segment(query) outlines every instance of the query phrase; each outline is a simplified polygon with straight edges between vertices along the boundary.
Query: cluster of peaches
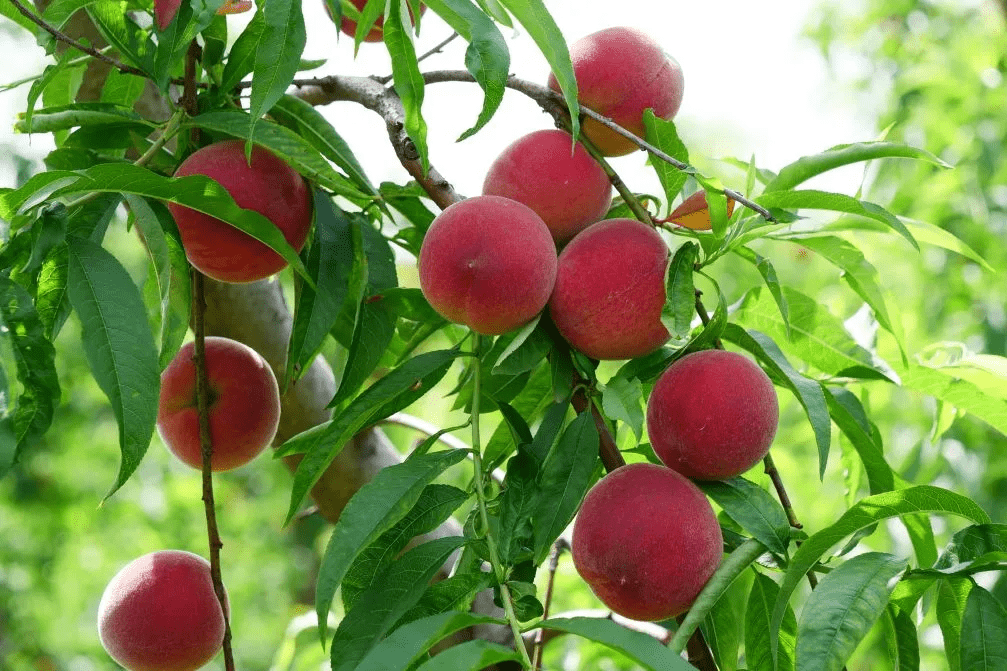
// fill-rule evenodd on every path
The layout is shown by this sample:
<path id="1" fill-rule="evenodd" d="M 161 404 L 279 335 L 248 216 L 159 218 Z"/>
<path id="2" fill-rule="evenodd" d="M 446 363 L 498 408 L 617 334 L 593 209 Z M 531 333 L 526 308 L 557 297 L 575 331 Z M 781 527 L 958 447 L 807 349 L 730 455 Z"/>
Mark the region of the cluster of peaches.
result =
<path id="1" fill-rule="evenodd" d="M 652 227 L 631 219 L 600 220 L 611 206 L 611 182 L 602 167 L 563 130 L 541 130 L 516 141 L 489 167 L 483 194 L 446 208 L 428 228 L 418 259 L 423 295 L 440 314 L 481 334 L 498 335 L 527 324 L 547 306 L 558 329 L 574 348 L 597 360 L 641 357 L 661 347 L 669 337 L 661 321 L 669 247 Z M 573 551 L 576 568 L 603 602 L 620 614 L 637 620 L 661 620 L 686 611 L 720 562 L 723 541 L 717 518 L 703 493 L 688 479 L 726 479 L 744 472 L 765 456 L 777 428 L 778 406 L 772 383 L 761 369 L 742 355 L 715 350 L 693 353 L 678 360 L 659 378 L 648 401 L 647 428 L 655 452 L 667 467 L 635 463 L 612 472 L 588 493 L 575 524 Z M 180 671 L 201 667 L 221 649 L 225 615 L 213 590 L 208 561 L 187 552 L 167 549 L 140 557 L 123 568 L 110 582 L 99 605 L 99 634 L 108 653 L 130 671 Z M 613 27 L 588 36 L 570 47 L 581 102 L 636 134 L 643 135 L 643 112 L 650 107 L 659 118 L 671 119 L 681 103 L 683 81 L 680 66 L 640 31 Z M 281 412 L 277 381 L 266 360 L 246 346 L 226 338 L 205 339 L 212 471 L 226 471 L 250 462 L 274 440 Z M 303 249 L 312 221 L 311 191 L 306 181 L 283 161 L 257 146 L 246 161 L 243 141 L 233 140 L 207 145 L 183 161 L 175 175 L 205 175 L 222 185 L 240 207 L 255 210 L 274 223 L 294 250 Z M 222 282 L 252 282 L 283 269 L 285 260 L 258 240 L 211 216 L 169 203 L 189 262 L 206 276 Z M 157 429 L 168 448 L 187 465 L 202 468 L 192 342 L 182 348 L 162 376 Z M 606 156 L 633 152 L 635 145 L 609 129 L 588 120 L 583 134 Z"/>
<path id="2" fill-rule="evenodd" d="M 499 335 L 524 325 L 546 308 L 559 333 L 577 350 L 600 361 L 642 357 L 660 348 L 670 337 L 661 320 L 670 250 L 656 229 L 634 219 L 603 219 L 611 203 L 611 184 L 605 172 L 583 147 L 561 130 L 542 130 L 525 136 L 506 149 L 489 168 L 481 195 L 448 207 L 430 226 L 419 255 L 419 283 L 430 304 L 444 317 L 486 335 Z M 726 480 L 747 471 L 767 454 L 778 424 L 778 403 L 772 382 L 759 366 L 740 354 L 719 350 L 691 353 L 672 364 L 659 378 L 648 400 L 647 425 L 652 447 L 665 466 L 638 463 L 616 469 L 588 493 L 574 525 L 573 556 L 577 570 L 601 600 L 615 612 L 636 620 L 664 620 L 687 610 L 720 563 L 724 541 L 714 509 L 692 480 Z M 681 68 L 644 34 L 624 27 L 597 32 L 570 46 L 581 102 L 638 135 L 643 135 L 643 111 L 650 107 L 659 118 L 671 119 L 682 100 Z M 583 133 L 606 157 L 630 153 L 636 145 L 614 131 L 589 120 Z"/>

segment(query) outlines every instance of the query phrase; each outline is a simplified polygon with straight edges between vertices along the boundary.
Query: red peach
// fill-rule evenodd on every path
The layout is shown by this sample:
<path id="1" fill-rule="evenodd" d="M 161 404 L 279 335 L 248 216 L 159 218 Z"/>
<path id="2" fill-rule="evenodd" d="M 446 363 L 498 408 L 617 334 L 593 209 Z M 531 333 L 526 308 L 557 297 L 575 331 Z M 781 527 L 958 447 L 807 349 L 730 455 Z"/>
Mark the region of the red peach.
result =
<path id="1" fill-rule="evenodd" d="M 651 108 L 659 119 L 671 120 L 681 106 L 684 84 L 682 70 L 676 60 L 664 53 L 660 46 L 643 32 L 628 27 L 612 27 L 589 35 L 572 44 L 569 48 L 581 104 L 611 119 L 640 138 L 645 136 L 643 116 L 645 110 Z M 638 148 L 634 143 L 589 118 L 583 125 L 584 132 L 605 156 L 618 156 L 630 153 Z M 550 75 L 548 86 L 559 93 L 559 85 L 554 75 Z"/>
<path id="2" fill-rule="evenodd" d="M 550 314 L 560 332 L 574 348 L 595 359 L 625 359 L 643 356 L 654 351 L 667 341 L 669 333 L 660 320 L 666 296 L 665 283 L 668 261 L 668 249 L 662 238 L 652 227 L 632 219 L 610 219 L 592 225 L 574 238 L 560 254 L 555 288 L 549 303 Z"/>
<path id="3" fill-rule="evenodd" d="M 305 245 L 312 220 L 312 193 L 306 181 L 286 163 L 267 150 L 258 146 L 253 146 L 250 166 L 245 157 L 243 140 L 228 140 L 203 147 L 185 159 L 176 171 L 175 176 L 206 175 L 223 186 L 240 207 L 257 211 L 278 227 L 289 244 L 298 252 Z M 169 208 L 178 226 L 184 248 L 190 263 L 207 276 L 219 281 L 237 283 L 252 282 L 274 274 L 286 266 L 284 259 L 262 242 L 218 219 L 174 203 L 168 203 Z"/>
<path id="4" fill-rule="evenodd" d="M 179 550 L 164 550 L 145 555 L 130 562 L 115 575 L 105 589 L 98 608 L 98 631 L 103 647 L 114 660 L 130 671 L 194 671 L 212 659 L 221 648 L 225 629 L 224 615 L 213 588 L 209 562 L 197 555 Z"/>
<path id="5" fill-rule="evenodd" d="M 249 347 L 239 342 L 221 337 L 207 337 L 205 341 L 206 361 L 209 386 L 209 414 L 210 436 L 213 450 L 211 465 L 213 471 L 227 471 L 248 463 L 270 445 L 277 431 L 280 414 L 280 401 L 277 380 L 265 359 Z M 193 360 L 194 342 L 183 346 L 162 374 L 157 424 L 159 434 L 170 451 L 188 465 L 201 470 L 202 463 L 196 394 L 196 372 Z"/>
<path id="6" fill-rule="evenodd" d="M 611 183 L 601 166 L 591 157 L 579 142 L 574 146 L 570 135 L 558 129 L 535 131 L 519 139 L 504 150 L 490 166 L 483 185 L 483 194 L 507 197 L 527 205 L 541 217 L 550 230 L 557 245 L 562 245 L 586 227 L 602 218 L 611 204 Z"/>
<path id="7" fill-rule="evenodd" d="M 382 29 L 384 17 L 379 15 L 374 25 L 363 39 L 364 42 L 379 42 L 383 40 L 383 34 Z M 340 22 L 340 31 L 351 37 L 355 36 L 357 26 L 357 22 L 342 14 Z M 357 10 L 362 12 L 368 1 L 369 0 L 349 0 Z M 323 3 L 327 14 L 331 18 L 332 16 L 327 3 Z M 420 14 L 422 15 L 426 10 L 426 5 L 420 5 Z M 412 16 L 412 12 L 410 7 L 410 16 Z"/>
<path id="8" fill-rule="evenodd" d="M 615 469 L 593 487 L 585 498 L 574 524 L 572 554 L 576 569 L 600 600 L 616 613 L 635 620 L 656 621 L 673 617 L 688 610 L 719 564 L 723 553 L 722 533 L 713 509 L 703 493 L 689 480 L 672 470 L 654 464 L 636 463 Z"/>
<path id="9" fill-rule="evenodd" d="M 648 400 L 647 417 L 648 434 L 654 451 L 667 466 L 691 478 L 703 480 L 723 480 L 742 474 L 764 458 L 774 438 L 778 422 L 778 402 L 773 383 L 761 368 L 742 354 L 721 350 L 706 350 L 686 355 L 672 364 L 659 378 Z"/>
<path id="10" fill-rule="evenodd" d="M 539 216 L 524 204 L 498 196 L 478 196 L 450 205 L 434 220 L 425 235 L 418 260 L 420 285 L 423 293 L 434 309 L 448 320 L 467 325 L 476 332 L 488 335 L 498 335 L 519 327 L 533 319 L 546 305 L 555 280 L 557 263 L 555 246 L 548 228 Z"/>

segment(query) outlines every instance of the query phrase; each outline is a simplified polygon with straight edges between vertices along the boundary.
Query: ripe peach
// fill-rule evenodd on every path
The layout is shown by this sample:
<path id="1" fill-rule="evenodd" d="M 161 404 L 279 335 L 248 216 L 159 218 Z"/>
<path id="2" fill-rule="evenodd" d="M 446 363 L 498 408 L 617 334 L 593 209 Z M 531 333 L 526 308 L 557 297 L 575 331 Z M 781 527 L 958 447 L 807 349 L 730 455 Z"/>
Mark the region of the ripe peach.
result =
<path id="1" fill-rule="evenodd" d="M 591 157 L 579 142 L 572 151 L 572 137 L 564 131 L 553 129 L 533 132 L 519 139 L 504 150 L 490 166 L 483 185 L 483 194 L 507 197 L 527 205 L 541 217 L 550 230 L 557 245 L 562 245 L 586 227 L 602 218 L 611 204 L 611 183 L 601 166 Z"/>
<path id="2" fill-rule="evenodd" d="M 612 27 L 593 33 L 572 44 L 569 48 L 581 104 L 611 119 L 624 128 L 641 137 L 645 134 L 642 114 L 651 107 L 658 118 L 669 120 L 675 116 L 681 104 L 684 85 L 682 70 L 676 60 L 665 54 L 657 43 L 641 31 L 625 27 Z M 583 131 L 607 157 L 624 155 L 638 149 L 632 142 L 590 118 L 584 122 Z M 548 86 L 559 93 L 559 85 L 554 75 L 550 75 Z"/>
<path id="3" fill-rule="evenodd" d="M 778 425 L 778 400 L 773 384 L 763 370 L 744 355 L 722 350 L 705 350 L 687 355 L 672 364 L 659 378 L 648 400 L 647 417 L 648 434 L 655 452 L 666 465 L 688 477 L 703 480 L 721 480 L 740 475 L 764 458 L 770 447 Z"/>
<path id="4" fill-rule="evenodd" d="M 203 147 L 185 159 L 176 171 L 175 176 L 206 175 L 221 184 L 240 207 L 253 210 L 263 215 L 278 227 L 289 244 L 298 252 L 305 245 L 312 219 L 312 194 L 307 182 L 286 163 L 265 149 L 254 145 L 251 156 L 251 165 L 245 160 L 243 140 L 228 140 Z M 202 273 L 218 281 L 240 283 L 255 281 L 272 275 L 287 266 L 282 257 L 260 241 L 218 219 L 177 204 L 168 203 L 177 224 L 188 260 Z"/>
<path id="5" fill-rule="evenodd" d="M 548 228 L 539 216 L 524 204 L 498 196 L 478 196 L 450 205 L 432 222 L 424 238 L 418 261 L 420 285 L 423 293 L 434 309 L 448 320 L 464 324 L 483 335 L 498 335 L 519 327 L 533 319 L 547 303 L 555 281 L 557 264 L 556 249 Z"/>
<path id="6" fill-rule="evenodd" d="M 209 414 L 210 436 L 213 450 L 211 465 L 213 471 L 227 471 L 248 463 L 272 442 L 277 430 L 280 416 L 280 401 L 277 380 L 265 359 L 249 347 L 236 341 L 220 337 L 207 337 L 205 341 L 206 361 L 209 386 Z M 196 372 L 193 360 L 194 342 L 183 346 L 162 374 L 157 423 L 158 431 L 167 448 L 186 464 L 201 470 L 202 463 L 196 393 Z"/>
<path id="7" fill-rule="evenodd" d="M 144 555 L 130 562 L 115 575 L 105 589 L 98 608 L 98 631 L 103 647 L 114 660 L 130 671 L 194 671 L 212 659 L 221 648 L 225 629 L 224 615 L 213 589 L 209 562 L 197 555 L 179 550 L 163 550 Z"/>
<path id="8" fill-rule="evenodd" d="M 600 600 L 616 613 L 635 620 L 655 621 L 670 618 L 688 610 L 719 564 L 723 553 L 722 533 L 713 509 L 703 493 L 689 480 L 672 470 L 654 464 L 636 463 L 616 469 L 603 478 L 586 496 L 574 524 L 572 554 L 576 569 Z"/>
<path id="9" fill-rule="evenodd" d="M 625 359 L 643 356 L 654 351 L 667 341 L 669 333 L 660 320 L 665 300 L 665 278 L 668 262 L 668 248 L 659 234 L 649 226 L 633 219 L 610 219 L 592 225 L 574 238 L 560 254 L 555 288 L 549 303 L 550 314 L 560 332 L 574 348 L 595 359 Z"/>
<path id="10" fill-rule="evenodd" d="M 383 34 L 382 29 L 384 16 L 379 16 L 371 29 L 363 39 L 364 42 L 379 42 L 383 40 Z M 357 22 L 343 15 L 340 21 L 340 30 L 345 34 L 351 37 L 355 37 Z M 358 11 L 362 11 L 366 5 L 368 0 L 349 0 Z M 331 18 L 332 16 L 327 3 L 323 3 L 327 14 Z M 426 11 L 426 5 L 420 5 L 420 15 Z M 410 8 L 410 16 L 412 16 L 412 12 Z"/>

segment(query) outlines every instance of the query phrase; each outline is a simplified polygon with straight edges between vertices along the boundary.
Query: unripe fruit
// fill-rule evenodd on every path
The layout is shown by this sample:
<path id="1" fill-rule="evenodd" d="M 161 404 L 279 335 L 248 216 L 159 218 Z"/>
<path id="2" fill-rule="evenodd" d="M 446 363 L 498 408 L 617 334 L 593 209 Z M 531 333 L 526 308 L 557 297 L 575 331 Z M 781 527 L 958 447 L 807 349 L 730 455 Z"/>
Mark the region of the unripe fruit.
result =
<path id="1" fill-rule="evenodd" d="M 665 283 L 668 261 L 668 249 L 662 238 L 652 227 L 632 219 L 610 219 L 590 226 L 572 240 L 560 254 L 555 288 L 549 303 L 550 314 L 558 329 L 574 348 L 595 359 L 625 359 L 643 356 L 654 351 L 667 341 L 669 333 L 660 320 L 666 297 Z"/>
<path id="2" fill-rule="evenodd" d="M 272 441 L 277 431 L 280 414 L 280 400 L 277 382 L 271 369 L 263 357 L 244 344 L 223 337 L 206 337 L 205 342 L 206 363 L 209 386 L 209 424 L 212 449 L 211 467 L 213 471 L 225 471 L 240 467 L 258 456 Z M 186 464 L 198 469 L 202 467 L 196 392 L 196 369 L 193 361 L 194 343 L 190 342 L 183 346 L 162 374 L 157 423 L 158 432 L 168 449 Z"/>
<path id="3" fill-rule="evenodd" d="M 225 627 L 224 615 L 214 591 L 208 562 L 198 555 L 178 550 L 165 550 L 148 554 L 131 561 L 115 575 L 105 589 L 98 608 L 98 631 L 103 647 L 114 660 L 130 671 L 193 671 L 201 667 L 216 655 L 222 645 Z"/>
<path id="4" fill-rule="evenodd" d="M 641 31 L 625 27 L 612 27 L 589 35 L 572 44 L 569 50 L 578 87 L 578 96 L 581 104 L 611 119 L 640 138 L 645 136 L 643 117 L 645 109 L 652 108 L 656 117 L 670 121 L 681 106 L 684 84 L 682 71 L 677 61 L 664 53 L 659 45 Z M 583 125 L 584 132 L 606 156 L 618 156 L 630 153 L 638 148 L 634 143 L 589 118 Z M 559 92 L 559 84 L 553 74 L 548 81 L 549 88 Z"/>
<path id="5" fill-rule="evenodd" d="M 483 194 L 507 197 L 527 205 L 539 215 L 550 230 L 557 245 L 562 245 L 586 227 L 602 218 L 611 204 L 611 182 L 601 167 L 578 142 L 574 150 L 571 136 L 564 131 L 553 129 L 533 132 L 521 138 L 505 149 L 489 168 L 483 186 Z"/>
<path id="6" fill-rule="evenodd" d="M 312 194 L 307 182 L 286 163 L 265 149 L 254 145 L 251 155 L 251 165 L 246 161 L 243 140 L 228 140 L 203 147 L 185 159 L 176 171 L 175 176 L 206 175 L 223 186 L 240 207 L 253 210 L 263 215 L 279 228 L 287 242 L 298 252 L 305 245 L 312 219 Z M 286 266 L 286 261 L 266 245 L 240 230 L 218 219 L 174 203 L 167 204 L 176 221 L 188 261 L 205 275 L 219 281 L 237 283 L 252 282 L 274 274 Z"/>
<path id="7" fill-rule="evenodd" d="M 655 453 L 669 467 L 691 478 L 703 480 L 723 480 L 742 474 L 765 457 L 774 438 L 778 422 L 778 400 L 773 384 L 761 368 L 741 354 L 722 350 L 705 350 L 687 355 L 672 364 L 659 378 L 648 400 L 647 417 L 648 434 Z"/>
<path id="8" fill-rule="evenodd" d="M 379 42 L 383 40 L 383 33 L 382 29 L 384 17 L 380 15 L 373 26 L 363 38 L 363 42 Z M 340 31 L 351 37 L 355 36 L 357 26 L 357 22 L 342 14 L 340 21 Z M 362 12 L 368 0 L 350 0 L 351 3 L 357 10 Z M 331 20 L 332 16 L 327 3 L 323 3 L 326 12 Z M 420 5 L 420 14 L 422 15 L 426 10 L 426 5 Z M 412 11 L 410 6 L 410 16 L 412 16 Z"/>
<path id="9" fill-rule="evenodd" d="M 635 620 L 656 621 L 670 618 L 688 610 L 719 564 L 723 550 L 723 538 L 715 513 L 705 496 L 693 483 L 674 471 L 654 464 L 636 463 L 616 469 L 603 478 L 586 496 L 574 524 L 572 554 L 576 569 L 600 600 L 616 613 Z"/>
<path id="10" fill-rule="evenodd" d="M 497 196 L 478 196 L 450 205 L 433 221 L 425 235 L 418 260 L 420 285 L 423 293 L 434 309 L 448 320 L 464 324 L 483 335 L 498 335 L 519 327 L 533 319 L 545 306 L 555 281 L 557 264 L 555 245 L 547 227 L 535 212 L 518 202 Z"/>

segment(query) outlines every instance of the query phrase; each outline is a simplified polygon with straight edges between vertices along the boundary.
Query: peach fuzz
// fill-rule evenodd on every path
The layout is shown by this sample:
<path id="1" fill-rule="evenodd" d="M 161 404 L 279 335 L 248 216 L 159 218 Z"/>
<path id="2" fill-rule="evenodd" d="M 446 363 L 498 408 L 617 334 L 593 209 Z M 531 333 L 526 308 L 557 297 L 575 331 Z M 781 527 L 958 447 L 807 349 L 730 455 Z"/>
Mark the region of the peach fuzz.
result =
<path id="1" fill-rule="evenodd" d="M 519 139 L 505 149 L 490 166 L 483 184 L 483 194 L 507 197 L 527 205 L 539 215 L 550 230 L 557 245 L 564 244 L 589 225 L 603 218 L 612 202 L 611 184 L 600 164 L 591 157 L 580 143 L 573 145 L 571 136 L 561 129 L 535 131 Z"/>
<path id="2" fill-rule="evenodd" d="M 221 648 L 225 629 L 224 615 L 213 588 L 209 562 L 197 555 L 179 550 L 163 550 L 139 557 L 122 568 L 111 580 L 103 593 L 98 610 L 98 630 L 102 645 L 114 660 L 130 671 L 194 671 L 209 662 Z"/>
<path id="3" fill-rule="evenodd" d="M 205 175 L 224 187 L 239 206 L 260 213 L 277 226 L 289 244 L 298 252 L 304 247 L 311 226 L 313 211 L 312 194 L 307 182 L 285 162 L 260 146 L 253 146 L 250 166 L 245 157 L 243 140 L 227 140 L 203 147 L 184 159 L 174 176 Z M 221 220 L 174 203 L 167 204 L 178 226 L 184 248 L 190 263 L 208 277 L 222 282 L 245 283 L 263 279 L 283 269 L 287 264 L 281 256 L 260 241 Z"/>
<path id="4" fill-rule="evenodd" d="M 674 471 L 655 464 L 637 463 L 617 468 L 598 482 L 586 496 L 574 524 L 572 550 L 575 568 L 602 602 L 616 613 L 635 620 L 656 621 L 673 617 L 687 611 L 719 565 L 723 551 L 722 532 L 710 503 L 696 485 Z"/>
<path id="5" fill-rule="evenodd" d="M 683 72 L 677 61 L 664 53 L 660 46 L 642 31 L 626 27 L 612 27 L 596 32 L 573 43 L 569 48 L 581 104 L 611 119 L 622 127 L 640 137 L 645 135 L 643 116 L 645 110 L 651 107 L 658 118 L 671 120 L 681 105 L 684 86 Z M 631 141 L 589 118 L 583 125 L 584 132 L 605 156 L 622 156 L 639 148 Z M 554 75 L 549 75 L 548 86 L 559 93 L 559 85 Z"/>
<path id="6" fill-rule="evenodd" d="M 648 434 L 655 453 L 669 467 L 691 478 L 703 480 L 721 480 L 731 478 L 746 472 L 765 457 L 774 438 L 778 422 L 778 399 L 772 382 L 761 368 L 742 354 L 721 350 L 705 350 L 686 355 L 672 364 L 658 379 L 648 400 L 647 415 Z"/>
<path id="7" fill-rule="evenodd" d="M 434 220 L 425 235 L 418 260 L 420 286 L 424 295 L 436 311 L 450 321 L 463 324 L 484 335 L 498 335 L 520 327 L 531 320 L 542 310 L 549 298 L 556 276 L 557 261 L 555 245 L 548 228 L 539 216 L 524 204 L 498 196 L 478 196 L 450 205 Z"/>
<path id="8" fill-rule="evenodd" d="M 240 467 L 258 456 L 272 441 L 277 431 L 280 414 L 280 401 L 277 380 L 265 359 L 249 347 L 236 341 L 220 337 L 207 337 L 205 341 L 206 361 L 209 385 L 209 413 L 210 435 L 213 450 L 211 465 L 213 471 L 225 471 Z M 197 469 L 202 467 L 196 395 L 196 372 L 193 360 L 194 342 L 183 346 L 162 374 L 157 424 L 158 432 L 168 449 L 183 462 Z"/>
<path id="9" fill-rule="evenodd" d="M 653 352 L 666 342 L 669 335 L 660 318 L 666 298 L 665 283 L 668 261 L 668 249 L 663 239 L 652 227 L 632 219 L 610 219 L 592 225 L 573 239 L 560 254 L 556 283 L 549 305 L 550 314 L 560 332 L 574 348 L 593 358 L 610 360 L 640 357 Z"/>

